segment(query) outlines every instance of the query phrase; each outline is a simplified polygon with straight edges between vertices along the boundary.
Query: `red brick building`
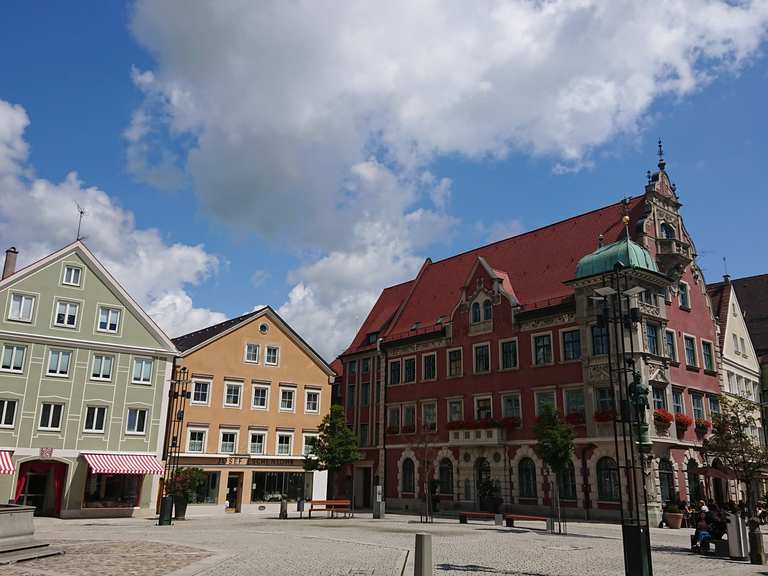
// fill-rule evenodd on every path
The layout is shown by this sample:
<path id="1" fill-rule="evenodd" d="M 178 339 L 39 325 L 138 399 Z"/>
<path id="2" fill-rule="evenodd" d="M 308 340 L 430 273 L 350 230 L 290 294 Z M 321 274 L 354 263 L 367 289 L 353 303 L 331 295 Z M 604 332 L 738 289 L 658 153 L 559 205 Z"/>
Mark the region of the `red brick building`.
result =
<path id="1" fill-rule="evenodd" d="M 440 487 L 441 508 L 477 508 L 483 488 L 490 482 L 502 496 L 506 508 L 531 511 L 549 509 L 552 488 L 547 470 L 535 453 L 533 429 L 537 413 L 546 405 L 556 406 L 577 429 L 576 451 L 569 472 L 559 486 L 563 504 L 574 516 L 607 517 L 616 515 L 619 475 L 616 468 L 611 415 L 613 400 L 608 378 L 606 351 L 612 339 L 596 322 L 595 288 L 604 283 L 604 273 L 619 258 L 629 265 L 632 284 L 643 289 L 632 304 L 640 310 L 640 321 L 631 333 L 642 378 L 652 389 L 648 414 L 653 445 L 651 500 L 657 514 L 661 501 L 695 498 L 702 482 L 701 435 L 680 415 L 681 426 L 654 425 L 655 408 L 705 421 L 718 406 L 719 383 L 716 372 L 716 326 L 694 246 L 679 211 L 681 205 L 661 159 L 658 172 L 650 177 L 642 195 L 436 262 L 427 259 L 415 279 L 385 289 L 341 358 L 344 373 L 337 381 L 336 398 L 346 406 L 348 421 L 359 436 L 364 458 L 354 468 L 355 504 L 368 507 L 377 483 L 383 484 L 387 509 L 420 509 L 427 477 Z"/>

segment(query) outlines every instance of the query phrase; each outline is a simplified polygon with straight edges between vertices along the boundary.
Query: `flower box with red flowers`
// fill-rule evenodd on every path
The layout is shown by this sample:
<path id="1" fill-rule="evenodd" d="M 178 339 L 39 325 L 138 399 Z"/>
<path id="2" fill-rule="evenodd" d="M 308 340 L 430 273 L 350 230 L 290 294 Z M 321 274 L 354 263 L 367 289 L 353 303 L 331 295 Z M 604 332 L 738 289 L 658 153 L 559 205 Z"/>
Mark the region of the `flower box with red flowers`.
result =
<path id="1" fill-rule="evenodd" d="M 654 410 L 654 421 L 657 426 L 665 427 L 669 427 L 674 421 L 674 415 L 667 410 L 662 408 Z"/>
<path id="2" fill-rule="evenodd" d="M 415 425 L 403 425 L 401 429 L 402 434 L 407 434 L 414 433 L 415 431 Z"/>
<path id="3" fill-rule="evenodd" d="M 569 424 L 573 426 L 585 425 L 585 416 L 583 412 L 575 412 L 569 414 L 565 416 L 565 421 Z"/>
<path id="4" fill-rule="evenodd" d="M 676 426 L 679 430 L 684 431 L 688 429 L 693 423 L 693 419 L 689 416 L 685 414 L 679 413 L 675 415 L 675 422 Z"/>
<path id="5" fill-rule="evenodd" d="M 501 422 L 504 428 L 510 429 L 519 428 L 521 424 L 521 418 L 514 416 L 504 417 Z"/>
<path id="6" fill-rule="evenodd" d="M 705 433 L 711 429 L 712 425 L 711 421 L 706 419 L 697 418 L 695 421 L 695 430 L 699 433 Z"/>
<path id="7" fill-rule="evenodd" d="M 616 415 L 614 409 L 609 409 L 607 410 L 599 410 L 594 413 L 593 418 L 595 422 L 610 422 L 614 420 Z"/>

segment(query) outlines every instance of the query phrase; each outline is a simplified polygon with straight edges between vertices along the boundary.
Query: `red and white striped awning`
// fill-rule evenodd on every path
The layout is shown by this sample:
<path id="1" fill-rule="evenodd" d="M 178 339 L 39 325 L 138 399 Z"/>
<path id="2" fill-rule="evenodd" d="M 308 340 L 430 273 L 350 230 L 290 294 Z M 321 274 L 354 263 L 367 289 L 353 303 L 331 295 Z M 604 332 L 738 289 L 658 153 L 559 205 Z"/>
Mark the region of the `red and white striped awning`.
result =
<path id="1" fill-rule="evenodd" d="M 11 457 L 12 453 L 11 451 L 4 451 L 0 450 L 0 474 L 13 474 L 16 470 Z"/>
<path id="2" fill-rule="evenodd" d="M 85 459 L 93 473 L 102 474 L 134 474 L 138 475 L 153 474 L 163 475 L 164 469 L 155 455 L 148 455 L 112 454 L 96 453 L 82 453 Z"/>

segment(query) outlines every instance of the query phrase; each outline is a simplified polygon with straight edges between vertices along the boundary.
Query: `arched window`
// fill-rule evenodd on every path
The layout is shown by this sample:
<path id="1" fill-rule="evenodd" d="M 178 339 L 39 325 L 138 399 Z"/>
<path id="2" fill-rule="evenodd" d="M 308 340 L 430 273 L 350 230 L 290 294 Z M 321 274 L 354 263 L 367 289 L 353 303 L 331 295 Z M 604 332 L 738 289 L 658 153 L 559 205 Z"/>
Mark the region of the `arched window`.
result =
<path id="1" fill-rule="evenodd" d="M 444 458 L 440 461 L 439 468 L 439 480 L 440 494 L 445 495 L 453 494 L 454 490 L 453 471 L 453 464 L 449 458 Z"/>
<path id="2" fill-rule="evenodd" d="M 672 462 L 666 458 L 659 459 L 658 471 L 661 495 L 662 502 L 666 504 L 674 499 L 675 494 L 674 483 L 674 470 Z"/>
<path id="3" fill-rule="evenodd" d="M 560 498 L 566 500 L 576 500 L 576 488 L 575 471 L 573 463 L 569 461 L 565 470 L 558 475 L 558 487 Z"/>
<path id="4" fill-rule="evenodd" d="M 471 323 L 479 323 L 481 320 L 481 311 L 479 302 L 474 302 L 471 307 Z"/>
<path id="5" fill-rule="evenodd" d="M 518 465 L 519 496 L 522 498 L 536 498 L 537 494 L 536 477 L 536 470 L 535 465 L 532 459 L 526 457 L 521 459 Z"/>
<path id="6" fill-rule="evenodd" d="M 619 478 L 618 469 L 615 461 L 609 457 L 603 457 L 597 463 L 596 470 L 598 493 L 598 499 L 602 501 L 619 501 L 620 497 L 619 490 Z"/>
<path id="7" fill-rule="evenodd" d="M 483 302 L 483 320 L 487 321 L 492 319 L 492 303 L 490 299 L 488 299 Z"/>
<path id="8" fill-rule="evenodd" d="M 665 222 L 661 224 L 661 234 L 664 239 L 675 239 L 676 235 L 675 230 L 672 226 Z"/>
<path id="9" fill-rule="evenodd" d="M 402 493 L 415 493 L 415 472 L 413 460 L 407 457 L 402 464 Z"/>
<path id="10" fill-rule="evenodd" d="M 689 496 L 689 502 L 694 503 L 700 499 L 700 491 L 699 486 L 700 480 L 699 476 L 698 463 L 692 459 L 688 461 L 686 473 L 687 477 Z"/>

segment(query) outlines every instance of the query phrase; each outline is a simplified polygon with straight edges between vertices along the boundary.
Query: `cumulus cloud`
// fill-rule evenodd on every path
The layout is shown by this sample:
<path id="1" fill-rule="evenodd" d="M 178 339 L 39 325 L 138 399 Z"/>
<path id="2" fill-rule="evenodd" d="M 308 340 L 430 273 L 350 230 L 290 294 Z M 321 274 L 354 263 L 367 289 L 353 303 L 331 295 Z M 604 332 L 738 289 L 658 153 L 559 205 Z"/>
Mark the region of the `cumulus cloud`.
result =
<path id="1" fill-rule="evenodd" d="M 393 0 L 389 2 L 201 2 L 140 0 L 133 10 L 132 29 L 137 39 L 157 58 L 152 70 L 134 72 L 134 81 L 146 96 L 142 109 L 151 127 L 129 126 L 139 136 L 133 145 L 150 144 L 160 129 L 166 132 L 162 145 L 180 155 L 168 161 L 185 169 L 207 213 L 231 226 L 257 231 L 263 238 L 315 256 L 293 274 L 294 288 L 283 312 L 316 344 L 328 340 L 329 329 L 348 341 L 356 325 L 336 320 L 336 303 L 354 300 L 362 311 L 381 287 L 414 271 L 401 262 L 420 261 L 419 252 L 451 232 L 450 183 L 432 174 L 435 159 L 453 155 L 480 160 L 519 152 L 550 157 L 558 174 L 591 165 L 591 151 L 618 135 L 638 132 L 652 103 L 662 96 L 682 97 L 706 85 L 715 75 L 737 70 L 756 53 L 766 33 L 768 1 L 729 2 L 712 0 L 619 0 L 481 1 Z M 360 276 L 345 284 L 335 276 L 348 277 L 345 261 L 369 264 L 360 274 L 377 278 L 382 284 L 360 290 Z M 374 255 L 391 254 L 393 246 L 405 251 L 382 263 Z M 305 319 L 325 313 L 318 330 Z M 332 303 L 320 295 L 337 294 Z M 163 149 L 154 155 L 163 163 Z"/>
<path id="2" fill-rule="evenodd" d="M 81 235 L 85 236 L 85 242 L 117 279 L 172 337 L 226 318 L 223 314 L 194 306 L 184 287 L 197 284 L 216 273 L 219 263 L 217 257 L 207 253 L 202 245 L 168 244 L 162 239 L 158 230 L 137 228 L 132 213 L 119 206 L 107 193 L 95 187 L 84 186 L 75 172 L 69 173 L 62 182 L 55 183 L 35 176 L 27 161 L 28 146 L 23 136 L 29 120 L 24 108 L 0 100 L 0 236 L 8 245 L 13 244 L 20 249 L 20 265 L 32 262 L 72 242 L 76 234 L 75 202 L 86 210 Z"/>
<path id="3" fill-rule="evenodd" d="M 481 222 L 476 223 L 475 227 L 477 231 L 483 238 L 486 242 L 490 243 L 494 242 L 518 235 L 525 231 L 525 227 L 519 219 L 511 219 L 507 220 L 496 221 L 490 224 L 486 224 Z"/>

